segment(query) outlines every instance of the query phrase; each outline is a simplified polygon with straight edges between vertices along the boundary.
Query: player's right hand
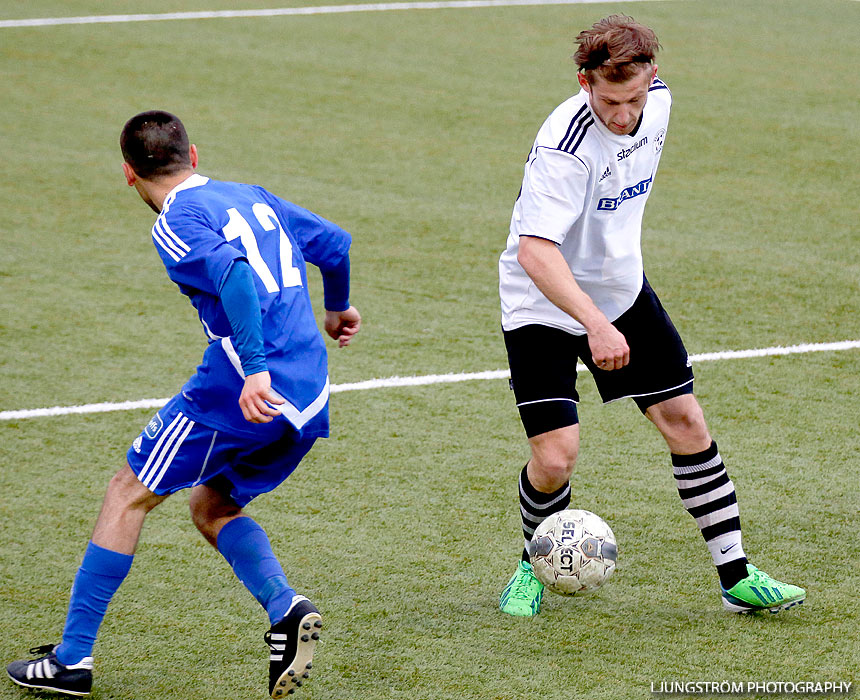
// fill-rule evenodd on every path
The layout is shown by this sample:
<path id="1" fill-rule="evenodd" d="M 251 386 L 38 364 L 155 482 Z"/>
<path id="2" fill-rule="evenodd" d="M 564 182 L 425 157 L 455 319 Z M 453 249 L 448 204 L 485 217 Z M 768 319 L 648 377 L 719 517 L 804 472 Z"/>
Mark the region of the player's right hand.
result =
<path id="1" fill-rule="evenodd" d="M 239 400 L 239 404 L 245 419 L 253 423 L 266 423 L 272 421 L 273 417 L 279 415 L 279 410 L 268 404 L 279 405 L 285 403 L 284 399 L 276 394 L 271 388 L 271 379 L 268 371 L 247 375 Z"/>
<path id="2" fill-rule="evenodd" d="M 607 321 L 596 329 L 589 329 L 587 335 L 593 362 L 597 368 L 608 371 L 619 369 L 630 363 L 630 349 L 623 334 Z"/>
<path id="3" fill-rule="evenodd" d="M 346 347 L 351 341 L 353 336 L 359 331 L 361 324 L 361 317 L 358 311 L 352 305 L 347 309 L 340 312 L 330 311 L 326 311 L 324 326 L 326 333 L 332 338 L 338 341 L 339 347 Z"/>

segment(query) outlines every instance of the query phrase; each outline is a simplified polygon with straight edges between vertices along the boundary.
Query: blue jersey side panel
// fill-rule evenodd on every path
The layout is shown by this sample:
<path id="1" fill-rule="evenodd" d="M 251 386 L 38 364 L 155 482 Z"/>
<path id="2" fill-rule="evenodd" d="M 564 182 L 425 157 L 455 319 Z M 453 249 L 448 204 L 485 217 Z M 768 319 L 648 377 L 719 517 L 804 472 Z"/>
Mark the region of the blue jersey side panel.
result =
<path id="1" fill-rule="evenodd" d="M 237 402 L 244 382 L 235 359 L 221 340 L 233 332 L 217 294 L 234 260 L 245 259 L 251 265 L 261 310 L 266 358 L 274 389 L 301 413 L 313 405 L 314 415 L 303 424 L 293 426 L 305 435 L 328 435 L 328 407 L 319 402 L 328 382 L 326 349 L 316 323 L 307 288 L 306 260 L 324 269 L 339 262 L 348 251 L 351 240 L 347 232 L 308 211 L 272 195 L 261 187 L 211 180 L 192 175 L 196 186 L 180 187 L 168 199 L 153 229 L 153 240 L 170 277 L 195 306 L 210 342 L 200 367 L 183 388 L 187 414 L 206 425 L 235 434 L 267 435 L 290 429 L 282 416 L 267 424 L 253 424 L 244 420 Z"/>

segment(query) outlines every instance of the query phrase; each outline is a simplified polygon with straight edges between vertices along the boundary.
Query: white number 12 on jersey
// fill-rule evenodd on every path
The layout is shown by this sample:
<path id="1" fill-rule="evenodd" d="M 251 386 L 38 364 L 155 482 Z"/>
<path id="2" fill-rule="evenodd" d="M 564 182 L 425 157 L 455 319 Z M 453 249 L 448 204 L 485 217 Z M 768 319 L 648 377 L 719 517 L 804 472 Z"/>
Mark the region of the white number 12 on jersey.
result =
<path id="1" fill-rule="evenodd" d="M 237 209 L 231 208 L 227 210 L 229 220 L 222 230 L 228 242 L 238 238 L 245 249 L 248 260 L 251 266 L 261 279 L 268 292 L 273 293 L 279 290 L 278 284 L 269 268 L 261 256 L 256 237 L 250 225 Z M 257 220 L 265 231 L 278 230 L 280 235 L 280 248 L 281 270 L 284 288 L 302 286 L 301 271 L 292 265 L 292 245 L 273 209 L 264 203 L 254 203 L 252 210 Z"/>

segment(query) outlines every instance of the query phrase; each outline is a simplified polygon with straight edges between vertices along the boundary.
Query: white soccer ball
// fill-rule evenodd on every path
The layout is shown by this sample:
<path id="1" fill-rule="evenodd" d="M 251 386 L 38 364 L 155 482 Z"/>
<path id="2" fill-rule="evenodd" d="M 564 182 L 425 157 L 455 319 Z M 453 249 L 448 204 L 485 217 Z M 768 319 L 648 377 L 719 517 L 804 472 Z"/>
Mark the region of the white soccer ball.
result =
<path id="1" fill-rule="evenodd" d="M 559 594 L 568 595 L 595 589 L 603 585 L 615 569 L 617 557 L 617 544 L 612 530 L 604 520 L 590 511 L 570 509 L 558 512 L 545 519 L 536 529 L 529 547 L 530 558 L 536 576 L 549 589 Z"/>

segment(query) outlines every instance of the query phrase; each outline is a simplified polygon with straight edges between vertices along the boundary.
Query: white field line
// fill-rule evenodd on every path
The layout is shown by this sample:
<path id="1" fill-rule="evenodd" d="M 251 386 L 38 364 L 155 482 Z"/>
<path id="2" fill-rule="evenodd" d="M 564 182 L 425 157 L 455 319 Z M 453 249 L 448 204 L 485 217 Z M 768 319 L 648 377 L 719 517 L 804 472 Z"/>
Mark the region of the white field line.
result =
<path id="1" fill-rule="evenodd" d="M 35 27 L 65 25 L 139 22 L 202 19 L 267 17 L 391 11 L 499 7 L 516 6 L 568 5 L 604 3 L 608 0 L 440 0 L 431 1 L 331 5 L 250 10 L 200 11 L 148 14 L 102 15 L 89 16 L 21 19 L 0 20 L 0 28 Z M 656 0 L 625 0 L 625 2 L 640 2 Z"/>
<path id="2" fill-rule="evenodd" d="M 351 383 L 331 385 L 331 393 L 388 388 L 406 387 L 480 380 L 504 379 L 510 377 L 509 370 L 495 370 L 482 372 L 383 378 Z M 689 356 L 692 362 L 700 362 L 800 354 L 815 352 L 836 351 L 860 349 L 860 339 L 838 342 L 803 344 L 791 346 L 706 353 Z M 101 403 L 73 406 L 4 411 L 0 412 L 0 420 L 14 420 L 74 414 L 85 414 L 162 407 L 169 399 L 165 398 L 111 403 Z M 585 366 L 579 363 L 577 371 L 585 371 Z"/>

